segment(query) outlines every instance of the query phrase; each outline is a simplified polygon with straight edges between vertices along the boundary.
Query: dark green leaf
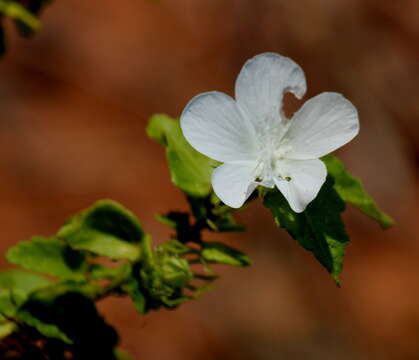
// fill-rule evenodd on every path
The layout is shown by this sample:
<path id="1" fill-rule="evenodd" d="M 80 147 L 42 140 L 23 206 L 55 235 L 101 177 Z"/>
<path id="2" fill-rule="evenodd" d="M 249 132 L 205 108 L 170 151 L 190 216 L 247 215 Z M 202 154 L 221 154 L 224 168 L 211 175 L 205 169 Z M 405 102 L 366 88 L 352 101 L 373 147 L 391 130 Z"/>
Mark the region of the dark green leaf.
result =
<path id="1" fill-rule="evenodd" d="M 250 258 L 243 253 L 228 246 L 222 243 L 214 242 L 203 242 L 203 248 L 201 254 L 203 260 L 212 263 L 225 264 L 235 266 L 250 266 L 251 262 Z"/>
<path id="2" fill-rule="evenodd" d="M 244 231 L 244 227 L 236 223 L 232 213 L 233 209 L 225 205 L 213 193 L 204 198 L 198 198 L 188 197 L 188 201 L 191 207 L 192 212 L 195 218 L 199 221 L 206 224 L 205 227 L 212 231 L 221 232 L 233 232 Z"/>
<path id="3" fill-rule="evenodd" d="M 118 342 L 118 338 L 115 330 L 105 323 L 103 319 L 98 313 L 94 304 L 90 299 L 76 290 L 71 290 L 74 286 L 70 285 L 67 287 L 60 285 L 56 288 L 53 287 L 38 291 L 32 294 L 26 302 L 21 307 L 18 312 L 18 316 L 19 320 L 25 322 L 27 325 L 35 327 L 40 333 L 47 337 L 56 338 L 68 343 L 72 343 L 72 350 L 75 358 L 82 360 L 93 359 L 115 359 L 114 353 L 115 347 Z"/>
<path id="4" fill-rule="evenodd" d="M 333 180 L 329 176 L 316 198 L 309 204 L 304 212 L 300 213 L 295 213 L 290 207 L 287 201 L 279 191 L 275 189 L 269 192 L 266 196 L 263 204 L 270 209 L 278 226 L 285 228 L 290 234 L 295 239 L 307 250 L 312 252 L 319 261 L 328 271 L 339 285 L 339 274 L 342 272 L 345 249 L 349 239 L 344 227 L 340 214 L 344 211 L 345 205 L 333 186 Z"/>
<path id="5" fill-rule="evenodd" d="M 92 207 L 71 218 L 67 224 L 58 232 L 57 236 L 67 241 L 69 245 L 75 249 L 87 250 L 98 255 L 106 256 L 112 259 L 125 259 L 134 260 L 139 257 L 141 249 L 141 243 L 144 237 L 144 233 L 138 220 L 131 212 L 116 202 L 108 200 L 104 200 L 98 202 Z"/>
<path id="6" fill-rule="evenodd" d="M 192 242 L 200 242 L 201 232 L 202 228 L 192 225 L 190 221 L 190 216 L 188 213 L 178 212 L 170 212 L 164 215 L 158 215 L 157 219 L 164 224 L 176 230 L 176 239 L 183 243 Z"/>
<path id="7" fill-rule="evenodd" d="M 72 344 L 72 340 L 63 332 L 59 328 L 57 325 L 48 323 L 41 320 L 37 317 L 32 315 L 30 311 L 20 310 L 17 315 L 18 315 L 18 320 L 26 325 L 34 328 L 41 334 L 46 337 L 51 338 L 59 339 L 68 344 Z"/>
<path id="8" fill-rule="evenodd" d="M 193 149 L 186 140 L 183 135 L 180 128 L 179 121 L 166 115 L 155 115 L 151 118 L 147 129 L 147 133 L 149 137 L 166 147 L 166 153 L 172 179 L 173 183 L 190 196 L 205 197 L 211 193 L 211 176 L 213 169 L 218 163 Z"/>
<path id="9" fill-rule="evenodd" d="M 84 255 L 72 249 L 61 240 L 56 238 L 50 238 L 34 237 L 33 240 L 21 242 L 16 246 L 10 249 L 7 253 L 6 257 L 8 261 L 14 264 L 19 265 L 26 269 L 38 272 L 44 273 L 64 279 L 84 280 L 83 270 L 85 269 Z"/>
<path id="10" fill-rule="evenodd" d="M 344 165 L 336 156 L 329 155 L 321 159 L 325 162 L 329 173 L 334 179 L 335 183 L 334 187 L 343 200 L 353 205 L 369 216 L 376 220 L 383 228 L 387 228 L 393 225 L 393 219 L 380 210 L 375 202 L 369 194 L 365 190 L 360 180 L 350 175 L 347 171 Z"/>

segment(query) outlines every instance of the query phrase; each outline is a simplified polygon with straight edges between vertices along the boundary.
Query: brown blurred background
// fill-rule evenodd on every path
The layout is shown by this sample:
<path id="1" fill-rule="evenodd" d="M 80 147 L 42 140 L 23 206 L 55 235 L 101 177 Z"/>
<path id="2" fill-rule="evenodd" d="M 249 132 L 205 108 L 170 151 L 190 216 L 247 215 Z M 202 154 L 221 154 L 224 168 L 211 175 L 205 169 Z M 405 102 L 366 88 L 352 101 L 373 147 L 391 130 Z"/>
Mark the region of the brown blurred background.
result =
<path id="1" fill-rule="evenodd" d="M 122 336 L 122 347 L 139 359 L 153 360 L 236 359 L 244 360 L 309 359 L 419 359 L 419 238 L 418 234 L 419 94 L 419 2 L 415 0 L 163 0 L 156 2 L 137 0 L 56 0 L 43 14 L 43 30 L 28 42 L 13 35 L 6 58 L 0 62 L 0 213 L 2 229 L 1 254 L 10 246 L 35 234 L 52 235 L 69 215 L 101 198 L 113 198 L 134 210 L 157 241 L 167 238 L 169 232 L 154 219 L 154 213 L 187 208 L 182 194 L 171 184 L 162 148 L 145 137 L 145 128 L 148 116 L 159 111 L 177 117 L 187 101 L 199 92 L 216 89 L 232 94 L 235 79 L 244 61 L 260 52 L 275 51 L 292 58 L 305 69 L 309 88 L 307 98 L 325 90 L 344 93 L 360 109 L 361 134 L 339 153 L 353 173 L 361 177 L 380 205 L 396 219 L 397 226 L 384 232 L 372 221 L 350 207 L 344 215 L 352 241 L 347 252 L 342 288 L 338 289 L 320 265 L 282 230 L 276 228 L 267 210 L 257 203 L 238 215 L 240 222 L 248 226 L 248 232 L 228 236 L 230 243 L 248 252 L 255 261 L 249 269 L 221 268 L 222 276 L 217 289 L 175 311 L 163 311 L 143 316 L 137 314 L 128 300 L 106 300 L 99 305 L 107 320 L 116 324 Z M 8 265 L 1 259 L 0 268 Z"/>

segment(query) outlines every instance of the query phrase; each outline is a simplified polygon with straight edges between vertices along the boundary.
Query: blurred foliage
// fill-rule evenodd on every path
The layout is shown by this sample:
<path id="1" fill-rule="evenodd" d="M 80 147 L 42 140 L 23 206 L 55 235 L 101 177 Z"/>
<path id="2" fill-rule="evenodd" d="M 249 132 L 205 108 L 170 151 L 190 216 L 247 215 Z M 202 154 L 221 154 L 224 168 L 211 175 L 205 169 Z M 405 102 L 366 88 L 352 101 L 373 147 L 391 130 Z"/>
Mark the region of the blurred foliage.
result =
<path id="1" fill-rule="evenodd" d="M 9 18 L 13 20 L 19 33 L 20 34 L 25 37 L 30 37 L 37 31 L 40 29 L 41 25 L 39 18 L 41 12 L 46 4 L 52 0 L 0 0 L 0 14 L 1 18 L 0 29 L 0 55 L 4 55 L 6 48 L 5 30 L 4 23 L 5 19 Z"/>
<path id="2" fill-rule="evenodd" d="M 173 212 L 159 218 L 176 231 L 170 240 L 153 247 L 150 236 L 144 233 L 143 228 L 134 214 L 114 201 L 102 200 L 68 220 L 56 235 L 48 238 L 36 237 L 18 244 L 9 250 L 6 256 L 7 260 L 26 269 L 49 276 L 49 278 L 21 270 L 7 270 L 0 273 L 0 359 L 13 359 L 40 358 L 85 360 L 94 358 L 107 359 L 128 358 L 125 354 L 117 351 L 118 336 L 115 330 L 101 317 L 96 308 L 95 301 L 111 295 L 131 297 L 135 308 L 142 314 L 162 308 L 173 309 L 184 302 L 199 297 L 217 277 L 209 264 L 227 264 L 235 266 L 248 266 L 250 262 L 246 255 L 224 244 L 204 242 L 201 235 L 202 230 L 210 228 L 207 222 L 188 213 L 177 215 Z M 219 201 L 206 205 L 205 211 L 211 211 L 220 206 Z M 226 217 L 226 213 L 212 216 L 217 223 L 217 216 Z"/>

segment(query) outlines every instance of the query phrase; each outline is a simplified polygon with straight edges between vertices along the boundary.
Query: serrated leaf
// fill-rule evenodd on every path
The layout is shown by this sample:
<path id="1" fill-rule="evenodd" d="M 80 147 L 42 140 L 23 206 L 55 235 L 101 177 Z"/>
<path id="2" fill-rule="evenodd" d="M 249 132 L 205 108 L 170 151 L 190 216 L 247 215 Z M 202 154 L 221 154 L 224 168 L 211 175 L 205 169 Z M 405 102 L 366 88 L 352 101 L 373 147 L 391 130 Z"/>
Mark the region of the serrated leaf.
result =
<path id="1" fill-rule="evenodd" d="M 18 245 L 12 248 L 7 252 L 6 257 L 9 262 L 21 266 L 26 269 L 55 276 L 64 279 L 84 280 L 83 272 L 85 268 L 85 259 L 82 254 L 72 249 L 61 240 L 56 238 L 50 238 L 34 237 L 32 240 L 20 242 Z"/>
<path id="2" fill-rule="evenodd" d="M 166 147 L 166 154 L 173 183 L 190 196 L 204 197 L 210 194 L 212 189 L 211 184 L 211 175 L 213 170 L 219 163 L 201 154 L 191 147 L 182 134 L 178 120 L 165 115 L 154 115 L 150 120 L 147 129 L 147 135 L 154 140 Z"/>
<path id="3" fill-rule="evenodd" d="M 107 200 L 103 200 L 98 202 L 93 206 L 70 219 L 68 223 L 60 229 L 57 236 L 65 240 L 72 248 L 80 250 L 87 250 L 95 254 L 108 257 L 116 260 L 123 259 L 136 260 L 141 252 L 141 245 L 144 235 L 141 225 L 135 215 L 121 205 L 113 201 Z"/>
<path id="4" fill-rule="evenodd" d="M 292 237 L 298 241 L 302 247 L 309 251 L 311 251 L 318 260 L 327 270 L 339 285 L 339 276 L 342 271 L 345 251 L 349 238 L 346 232 L 340 215 L 345 208 L 345 204 L 336 191 L 333 186 L 333 179 L 329 176 L 316 198 L 309 204 L 304 212 L 300 213 L 295 213 L 290 207 L 287 201 L 277 189 L 268 192 L 264 200 L 264 205 L 271 210 L 277 225 L 286 229 Z"/>
<path id="5" fill-rule="evenodd" d="M 206 261 L 212 263 L 224 264 L 228 265 L 244 267 L 245 266 L 250 266 L 251 262 L 250 258 L 243 253 L 237 250 L 222 243 L 214 242 L 204 242 L 202 246 L 201 257 Z"/>
<path id="6" fill-rule="evenodd" d="M 365 190 L 361 181 L 348 173 L 342 161 L 335 156 L 329 155 L 322 158 L 327 167 L 329 175 L 333 177 L 335 182 L 334 187 L 342 199 L 356 207 L 364 213 L 377 221 L 383 228 L 387 228 L 393 225 L 394 222 L 392 218 L 380 210 L 375 202 L 369 194 Z"/>

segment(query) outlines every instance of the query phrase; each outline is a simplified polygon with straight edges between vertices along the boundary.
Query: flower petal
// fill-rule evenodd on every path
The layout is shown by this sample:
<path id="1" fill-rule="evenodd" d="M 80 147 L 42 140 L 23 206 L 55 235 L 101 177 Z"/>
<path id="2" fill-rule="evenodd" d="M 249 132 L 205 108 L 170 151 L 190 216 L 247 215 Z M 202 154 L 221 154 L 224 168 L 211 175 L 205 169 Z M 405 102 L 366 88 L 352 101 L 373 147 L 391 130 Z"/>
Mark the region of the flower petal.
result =
<path id="1" fill-rule="evenodd" d="M 281 176 L 284 178 L 274 178 L 275 184 L 287 200 L 292 210 L 298 213 L 304 211 L 306 207 L 317 195 L 326 179 L 327 171 L 325 164 L 321 160 L 315 159 L 313 160 L 285 160 L 281 161 Z M 290 177 L 289 181 L 285 180 L 284 177 Z"/>
<path id="2" fill-rule="evenodd" d="M 306 82 L 304 73 L 300 66 L 289 58 L 273 53 L 264 53 L 254 57 L 246 62 L 241 71 L 237 79 L 235 89 L 236 100 L 239 105 L 253 122 L 259 128 L 263 122 L 274 117 L 279 120 L 279 116 L 282 105 L 283 94 L 289 91 L 293 93 L 297 98 L 301 99 L 304 95 L 306 91 Z"/>
<path id="3" fill-rule="evenodd" d="M 256 158 L 257 147 L 255 130 L 252 124 L 240 112 L 236 103 L 232 98 L 225 94 L 220 92 L 207 92 L 194 97 L 186 106 L 181 116 L 181 127 L 184 135 L 188 142 L 198 151 L 213 159 L 223 162 L 230 161 L 250 160 Z"/>
<path id="4" fill-rule="evenodd" d="M 226 163 L 221 165 L 214 170 L 212 176 L 212 183 L 214 191 L 219 198 L 227 205 L 234 208 L 240 208 L 246 200 L 257 186 L 257 183 L 254 182 L 254 177 L 253 172 L 257 164 L 258 163 L 252 161 L 250 162 L 246 162 L 230 164 Z"/>
<path id="5" fill-rule="evenodd" d="M 323 93 L 307 101 L 298 112 L 294 115 L 289 128 L 285 136 L 291 149 L 286 157 L 292 159 L 309 159 L 318 158 L 327 154 L 342 146 L 354 138 L 359 133 L 359 123 L 357 110 L 354 105 L 340 94 L 334 93 Z"/>

